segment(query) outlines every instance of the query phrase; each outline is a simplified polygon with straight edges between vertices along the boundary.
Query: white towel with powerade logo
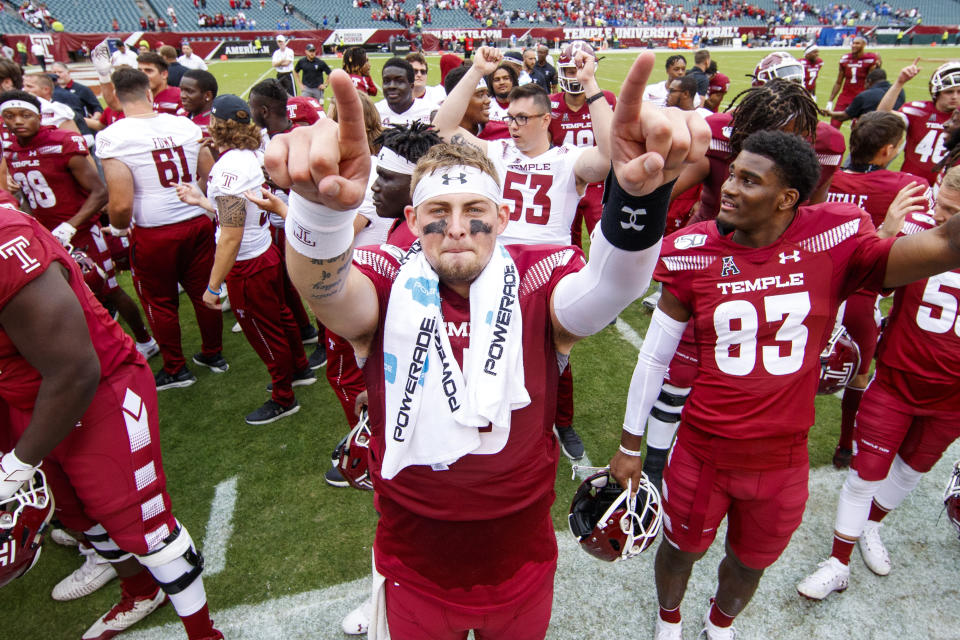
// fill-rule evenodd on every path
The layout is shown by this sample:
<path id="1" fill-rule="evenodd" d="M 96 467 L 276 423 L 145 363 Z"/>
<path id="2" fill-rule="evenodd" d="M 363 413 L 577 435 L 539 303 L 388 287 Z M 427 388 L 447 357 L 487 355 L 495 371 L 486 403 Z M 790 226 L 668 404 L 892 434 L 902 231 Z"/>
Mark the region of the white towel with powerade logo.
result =
<path id="1" fill-rule="evenodd" d="M 390 294 L 384 330 L 385 422 L 385 452 L 380 475 L 389 480 L 409 465 L 429 465 L 440 471 L 466 454 L 493 454 L 502 450 L 508 438 L 512 411 L 527 406 L 531 400 L 525 388 L 522 343 L 522 320 L 518 301 L 519 279 L 517 268 L 508 252 L 498 242 L 488 264 L 470 287 L 470 347 L 464 350 L 462 371 L 452 353 L 442 314 L 438 276 L 416 244 L 406 256 Z"/>

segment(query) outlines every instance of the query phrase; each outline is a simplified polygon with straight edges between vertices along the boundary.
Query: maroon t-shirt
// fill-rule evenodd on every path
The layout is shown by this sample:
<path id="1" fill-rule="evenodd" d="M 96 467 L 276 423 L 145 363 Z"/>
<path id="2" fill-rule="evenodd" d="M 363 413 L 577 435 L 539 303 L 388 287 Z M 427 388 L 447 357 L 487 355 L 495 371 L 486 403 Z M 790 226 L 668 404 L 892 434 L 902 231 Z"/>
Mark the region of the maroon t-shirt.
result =
<path id="1" fill-rule="evenodd" d="M 855 290 L 865 287 L 880 288 L 886 269 L 886 259 L 894 239 L 879 239 L 868 216 L 857 208 L 839 203 L 801 207 L 790 225 L 775 243 L 762 248 L 749 248 L 733 242 L 730 235 L 723 235 L 717 222 L 703 222 L 685 228 L 665 238 L 655 276 L 692 314 L 699 369 L 692 391 L 684 407 L 683 421 L 700 430 L 724 438 L 743 440 L 805 433 L 814 423 L 814 400 L 820 371 L 820 354 L 834 325 L 839 304 Z"/>
<path id="2" fill-rule="evenodd" d="M 899 191 L 910 183 L 920 183 L 929 189 L 929 183 L 926 179 L 907 173 L 883 169 L 864 173 L 857 173 L 844 168 L 835 173 L 827 195 L 827 202 L 841 202 L 855 205 L 869 212 L 874 226 L 879 228 L 886 216 L 887 210 Z"/>
<path id="3" fill-rule="evenodd" d="M 84 281 L 80 268 L 61 246 L 59 242 L 34 219 L 12 208 L 0 207 L 0 310 L 25 286 L 41 275 L 56 261 L 69 270 L 69 283 L 83 310 L 92 343 L 100 359 L 101 380 L 108 377 L 124 364 L 136 362 L 145 364 L 131 339 L 96 300 Z M 32 410 L 41 381 L 40 373 L 26 361 L 9 338 L 5 330 L 0 325 L 0 397 L 14 408 L 27 411 Z"/>
<path id="4" fill-rule="evenodd" d="M 553 498 L 559 450 L 552 429 L 556 408 L 559 367 L 548 304 L 555 285 L 565 276 L 579 270 L 586 263 L 580 250 L 573 247 L 511 245 L 507 247 L 518 269 L 518 299 L 522 315 L 524 383 L 532 401 L 527 407 L 513 412 L 509 437 L 503 449 L 495 455 L 466 455 L 441 472 L 424 465 L 405 468 L 389 481 L 379 475 L 384 448 L 384 327 L 391 290 L 398 273 L 401 250 L 367 247 L 355 251 L 354 264 L 375 285 L 379 303 L 379 327 L 363 370 L 369 397 L 369 415 L 372 434 L 370 464 L 375 486 L 375 501 L 380 518 L 375 544 L 377 567 L 383 575 L 469 606 L 507 602 L 521 594 L 496 587 L 510 579 L 513 590 L 542 574 L 556 558 L 556 545 L 549 514 Z M 469 301 L 441 284 L 442 311 L 452 350 L 459 364 L 470 341 Z"/>

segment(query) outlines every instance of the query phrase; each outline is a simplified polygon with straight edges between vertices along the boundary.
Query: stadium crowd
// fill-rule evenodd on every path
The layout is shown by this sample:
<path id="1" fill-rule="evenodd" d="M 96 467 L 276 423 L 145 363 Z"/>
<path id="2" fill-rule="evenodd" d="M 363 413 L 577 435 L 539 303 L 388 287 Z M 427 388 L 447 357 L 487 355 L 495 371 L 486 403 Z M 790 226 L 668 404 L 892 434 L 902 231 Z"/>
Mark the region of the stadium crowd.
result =
<path id="1" fill-rule="evenodd" d="M 832 462 L 848 471 L 839 495 L 830 556 L 797 585 L 798 594 L 817 601 L 847 589 L 855 545 L 870 571 L 886 576 L 892 565 L 880 534 L 882 523 L 960 435 L 960 323 L 960 61 L 947 61 L 929 74 L 911 63 L 882 85 L 880 56 L 857 37 L 841 60 L 825 111 L 814 98 L 823 62 L 813 44 L 799 61 L 787 52 L 758 53 L 751 88 L 728 98 L 730 80 L 708 50 L 670 57 L 661 71 L 650 51 L 637 55 L 617 95 L 598 86 L 598 53 L 585 41 L 565 43 L 553 63 L 547 46 L 508 52 L 485 46 L 440 57 L 441 85 L 426 85 L 430 59 L 418 52 L 388 59 L 375 79 L 363 47 L 349 47 L 334 71 L 311 44 L 299 61 L 281 34 L 271 61 L 273 75 L 252 85 L 248 99 L 220 92 L 216 76 L 188 45 L 138 53 L 103 42 L 91 52 L 102 103 L 59 62 L 46 74 L 0 59 L 3 156 L 0 201 L 0 543 L 17 548 L 0 567 L 0 588 L 31 569 L 45 535 L 80 548 L 82 566 L 52 588 L 54 600 L 78 600 L 119 577 L 120 598 L 82 637 L 87 640 L 115 637 L 170 601 L 191 640 L 219 639 L 205 596 L 200 551 L 174 513 L 161 457 L 157 396 L 199 383 L 191 366 L 230 375 L 223 347 L 224 320 L 244 335 L 272 378 L 267 399 L 242 418 L 253 427 L 283 420 L 299 411 L 298 388 L 314 384 L 321 368 L 343 408 L 343 434 L 325 479 L 331 486 L 373 489 L 378 513 L 371 598 L 342 621 L 345 633 L 395 638 L 543 638 L 550 622 L 557 548 L 550 514 L 559 458 L 582 459 L 587 452 L 575 428 L 570 347 L 607 327 L 656 280 L 660 289 L 644 301 L 653 311 L 629 388 L 618 452 L 579 487 L 570 512 L 570 528 L 587 552 L 607 561 L 633 558 L 663 536 L 656 553 L 655 640 L 682 640 L 681 606 L 692 571 L 727 518 L 725 549 L 700 638 L 735 639 L 734 622 L 798 528 L 807 502 L 809 432 L 817 393 L 843 393 L 841 433 Z M 626 5 L 541 1 L 533 15 L 577 22 L 639 19 Z M 189 357 L 181 345 L 180 289 L 193 307 L 203 346 Z M 727 0 L 680 19 L 715 20 L 754 9 Z M 945 496 L 950 519 L 960 532 L 960 462 Z M 903 86 L 928 81 L 931 99 L 897 103 Z M 877 297 L 892 293 L 895 302 L 881 336 Z M 117 283 L 122 269 L 130 269 L 136 302 Z M 673 17 L 675 6 L 650 0 L 644 10 Z M 485 17 L 496 3 L 468 2 Z M 781 4 L 780 12 L 809 10 L 795 1 Z M 839 127 L 854 117 L 848 143 Z M 887 168 L 903 152 L 902 170 Z"/>

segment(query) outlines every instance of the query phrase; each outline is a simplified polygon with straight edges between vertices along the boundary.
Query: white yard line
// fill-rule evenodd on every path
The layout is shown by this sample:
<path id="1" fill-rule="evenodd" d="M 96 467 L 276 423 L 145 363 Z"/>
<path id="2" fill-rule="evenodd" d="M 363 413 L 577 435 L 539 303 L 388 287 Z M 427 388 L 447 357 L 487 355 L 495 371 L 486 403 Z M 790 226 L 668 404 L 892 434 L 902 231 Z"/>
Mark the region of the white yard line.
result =
<path id="1" fill-rule="evenodd" d="M 623 339 L 639 351 L 642 345 L 643 341 L 637 332 L 625 321 L 622 318 L 618 317 L 615 324 L 616 328 Z"/>
<path id="2" fill-rule="evenodd" d="M 208 577 L 220 573 L 226 566 L 226 553 L 233 530 L 233 516 L 237 498 L 237 485 L 238 477 L 235 476 L 220 483 L 216 486 L 202 548 L 205 561 L 204 575 Z"/>

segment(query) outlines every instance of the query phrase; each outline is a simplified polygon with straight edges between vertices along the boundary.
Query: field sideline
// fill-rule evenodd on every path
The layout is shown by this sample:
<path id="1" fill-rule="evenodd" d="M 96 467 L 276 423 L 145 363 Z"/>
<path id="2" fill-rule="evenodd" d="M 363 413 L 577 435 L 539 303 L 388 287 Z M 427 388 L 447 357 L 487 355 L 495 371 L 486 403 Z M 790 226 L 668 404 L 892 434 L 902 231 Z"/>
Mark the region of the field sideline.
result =
<path id="1" fill-rule="evenodd" d="M 175 512 L 198 544 L 205 543 L 209 566 L 206 584 L 213 615 L 229 638 L 342 638 L 338 619 L 364 597 L 375 518 L 369 493 L 328 487 L 323 480 L 330 452 L 345 430 L 343 414 L 325 380 L 296 390 L 302 409 L 298 415 L 260 429 L 245 424 L 242 417 L 266 400 L 267 371 L 241 335 L 230 332 L 234 317 L 224 314 L 224 353 L 232 368 L 222 376 L 192 367 L 199 381 L 191 388 L 160 393 L 160 417 L 167 475 Z M 885 580 L 871 575 L 854 553 L 851 590 L 820 605 L 801 600 L 792 588 L 828 551 L 837 491 L 844 475 L 828 467 L 838 432 L 839 401 L 827 396 L 817 400 L 817 422 L 811 433 L 811 497 L 805 520 L 782 561 L 768 572 L 755 601 L 737 622 L 745 638 L 893 640 L 905 637 L 952 638 L 958 629 L 956 573 L 960 544 L 941 512 L 941 489 L 960 450 L 957 443 L 890 521 L 886 534 L 895 568 Z M 553 515 L 562 549 L 551 638 L 650 638 L 655 607 L 651 552 L 629 563 L 605 566 L 575 548 L 566 529 L 566 512 L 576 484 L 565 458 L 559 466 Z M 636 303 L 623 313 L 620 322 L 578 345 L 573 354 L 577 427 L 595 464 L 604 464 L 615 450 L 637 348 L 624 337 L 628 328 L 643 337 L 650 315 Z M 0 591 L 0 606 L 19 640 L 75 639 L 116 601 L 117 583 L 81 600 L 55 604 L 48 595 L 54 584 L 81 564 L 75 551 L 48 543 L 42 559 L 30 574 Z M 706 599 L 714 587 L 719 543 L 695 572 L 684 608 L 688 638 L 695 638 Z M 244 94 L 256 80 L 271 75 L 267 60 L 212 62 L 222 93 Z M 879 49 L 892 80 L 900 68 L 920 55 L 925 78 L 944 59 L 960 56 L 958 48 L 894 47 Z M 750 85 L 746 76 L 764 52 L 718 50 L 714 54 L 721 71 L 733 79 L 728 99 Z M 140 640 L 185 637 L 169 605 L 123 636 Z M 616 92 L 635 53 L 605 53 L 597 74 L 602 87 Z M 823 106 L 835 78 L 840 49 L 825 49 L 821 55 L 826 61 L 818 86 L 818 103 Z M 184 351 L 188 355 L 199 349 L 199 338 L 189 301 L 183 298 Z M 926 81 L 916 80 L 907 86 L 908 99 L 927 99 Z M 663 61 L 673 52 L 658 52 L 652 82 L 663 80 Z M 439 82 L 439 57 L 430 56 L 430 85 Z M 373 77 L 378 80 L 385 56 L 372 57 Z M 128 275 L 121 282 L 133 294 Z M 340 62 L 327 55 L 332 68 Z"/>

